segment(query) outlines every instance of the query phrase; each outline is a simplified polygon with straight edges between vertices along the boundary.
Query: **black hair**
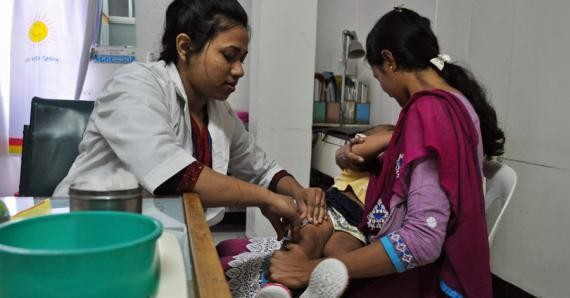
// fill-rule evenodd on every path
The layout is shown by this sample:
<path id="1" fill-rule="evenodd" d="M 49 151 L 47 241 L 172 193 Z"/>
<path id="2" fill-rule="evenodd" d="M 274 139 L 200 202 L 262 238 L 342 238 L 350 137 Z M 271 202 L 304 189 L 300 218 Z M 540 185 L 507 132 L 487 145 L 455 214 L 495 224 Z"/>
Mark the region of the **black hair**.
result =
<path id="1" fill-rule="evenodd" d="M 248 18 L 246 12 L 237 0 L 174 0 L 167 8 L 165 21 L 164 32 L 162 38 L 162 49 L 160 55 L 159 60 L 163 60 L 167 63 L 178 63 L 178 57 L 176 47 L 176 38 L 179 34 L 184 33 L 190 37 L 191 43 L 189 50 L 190 53 L 196 53 L 201 51 L 207 42 L 216 37 L 219 33 L 240 25 L 248 29 Z"/>
<path id="2" fill-rule="evenodd" d="M 438 69 L 429 61 L 440 54 L 438 41 L 430 26 L 430 20 L 411 10 L 398 7 L 380 18 L 367 36 L 366 45 L 366 58 L 371 66 L 382 66 L 383 58 L 379 51 L 386 49 L 391 52 L 399 68 L 406 71 L 424 70 L 429 67 L 434 68 L 447 83 L 461 92 L 470 102 L 479 117 L 484 151 L 487 158 L 503 155 L 504 151 L 505 136 L 503 132 L 498 126 L 496 112 L 488 101 L 483 87 L 479 84 L 470 71 L 457 64 L 446 62 L 442 71 Z"/>

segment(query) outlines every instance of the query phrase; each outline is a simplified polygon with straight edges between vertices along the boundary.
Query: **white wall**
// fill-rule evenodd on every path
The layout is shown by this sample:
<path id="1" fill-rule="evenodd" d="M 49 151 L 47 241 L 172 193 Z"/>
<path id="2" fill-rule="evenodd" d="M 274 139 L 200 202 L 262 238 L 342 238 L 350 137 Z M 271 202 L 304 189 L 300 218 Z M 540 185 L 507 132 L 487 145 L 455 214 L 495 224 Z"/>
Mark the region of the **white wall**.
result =
<path id="1" fill-rule="evenodd" d="M 251 78 L 250 83 L 250 128 L 260 146 L 264 149 L 304 185 L 308 187 L 310 167 L 312 108 L 312 99 L 315 57 L 317 0 L 291 0 L 289 1 L 252 1 L 252 39 L 250 47 Z M 249 208 L 247 212 L 246 233 L 249 237 L 275 234 L 270 224 L 260 213 L 257 208 Z M 290 22 L 292 15 L 295 21 Z"/>
<path id="2" fill-rule="evenodd" d="M 561 1 L 550 1 L 546 4 L 529 1 L 472 1 L 460 4 L 448 0 L 440 2 L 439 7 L 449 11 L 439 10 L 440 25 L 447 21 L 449 26 L 439 26 L 440 36 L 446 36 L 442 43 L 462 54 L 475 73 L 488 89 L 507 137 L 506 162 L 514 168 L 518 175 L 519 182 L 512 201 L 497 235 L 492 251 L 492 269 L 495 274 L 535 295 L 543 297 L 569 297 L 568 279 L 570 275 L 570 257 L 563 248 L 570 246 L 565 227 L 570 226 L 570 220 L 567 215 L 570 206 L 567 185 L 570 180 L 570 160 L 566 153 L 570 151 L 570 136 L 563 122 L 570 107 L 567 96 L 570 92 L 566 73 L 570 63 L 565 57 L 570 48 L 570 38 L 565 31 L 570 25 L 565 12 L 570 8 L 570 3 Z"/>
<path id="3" fill-rule="evenodd" d="M 570 21 L 567 16 L 570 6 L 568 1 L 548 1 L 544 2 L 507 0 L 503 1 L 484 0 L 474 1 L 433 0 L 429 1 L 407 1 L 404 5 L 430 18 L 440 41 L 441 50 L 472 69 L 477 78 L 485 85 L 507 138 L 505 161 L 517 172 L 519 180 L 513 199 L 496 236 L 492 250 L 492 269 L 495 274 L 534 295 L 542 297 L 570 297 L 570 256 L 566 251 L 570 244 L 570 238 L 565 228 L 570 226 L 570 203 L 567 186 L 570 181 L 570 134 L 564 121 L 570 108 L 568 74 L 570 62 L 567 56 L 570 51 Z M 366 34 L 376 19 L 400 2 L 365 0 L 353 1 L 319 0 L 318 37 L 316 71 L 330 70 L 336 67 L 334 57 L 340 57 L 340 39 L 328 31 L 341 31 L 345 26 L 355 28 L 361 41 L 365 42 Z M 399 110 L 376 84 L 371 84 L 370 95 L 372 99 L 372 123 L 393 122 Z M 360 66 L 360 77 L 369 77 L 369 70 Z"/>
<path id="4" fill-rule="evenodd" d="M 136 53 L 137 61 L 145 61 L 148 52 L 154 53 L 157 58 L 160 51 L 161 39 L 163 34 L 166 9 L 172 0 L 136 0 L 135 11 L 136 18 L 135 22 L 136 30 Z"/>
<path id="5" fill-rule="evenodd" d="M 565 120 L 570 109 L 568 75 L 570 60 L 566 57 L 570 51 L 570 35 L 566 32 L 570 25 L 567 13 L 570 9 L 570 1 L 501 1 L 479 0 L 464 6 L 465 18 L 470 20 L 467 43 L 468 47 L 468 61 L 475 73 L 488 89 L 507 137 L 506 162 L 517 171 L 519 181 L 514 197 L 496 237 L 492 251 L 492 269 L 496 274 L 535 295 L 543 297 L 570 297 L 570 255 L 565 252 L 570 245 L 570 239 L 566 227 L 570 226 L 570 204 L 567 185 L 570 180 L 570 137 Z M 455 1 L 445 0 L 440 8 Z M 457 39 L 464 42 L 465 36 Z"/>

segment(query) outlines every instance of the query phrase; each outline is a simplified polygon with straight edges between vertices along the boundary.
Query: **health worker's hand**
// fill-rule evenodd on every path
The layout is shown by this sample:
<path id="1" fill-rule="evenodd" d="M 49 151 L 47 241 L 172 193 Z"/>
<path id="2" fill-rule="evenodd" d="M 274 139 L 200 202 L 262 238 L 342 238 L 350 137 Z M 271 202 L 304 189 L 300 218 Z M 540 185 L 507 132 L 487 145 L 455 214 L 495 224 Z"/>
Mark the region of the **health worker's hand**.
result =
<path id="1" fill-rule="evenodd" d="M 277 234 L 278 240 L 281 240 L 288 232 L 291 227 L 296 227 L 300 225 L 299 211 L 294 199 L 291 197 L 275 193 L 271 193 L 273 197 L 269 199 L 267 204 L 260 207 L 262 214 L 267 217 L 275 230 Z M 296 234 L 296 231 L 292 232 Z"/>
<path id="2" fill-rule="evenodd" d="M 327 207 L 326 203 L 325 192 L 321 188 L 315 187 L 305 188 L 300 190 L 293 195 L 299 207 L 300 215 L 301 220 L 305 218 L 311 223 L 318 224 L 322 223 L 323 221 L 327 219 Z"/>

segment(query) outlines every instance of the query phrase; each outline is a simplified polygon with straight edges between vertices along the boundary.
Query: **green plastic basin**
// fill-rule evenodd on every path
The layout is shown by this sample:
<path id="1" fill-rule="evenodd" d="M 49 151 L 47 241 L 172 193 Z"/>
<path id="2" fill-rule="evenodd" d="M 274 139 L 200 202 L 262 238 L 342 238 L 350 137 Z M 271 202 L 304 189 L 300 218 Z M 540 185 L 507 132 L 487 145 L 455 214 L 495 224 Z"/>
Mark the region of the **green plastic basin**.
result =
<path id="1" fill-rule="evenodd" d="M 42 216 L 0 225 L 0 297 L 152 297 L 155 293 L 158 283 L 158 262 L 156 248 L 156 242 L 162 232 L 162 225 L 154 219 L 143 215 L 124 212 L 91 211 Z"/>

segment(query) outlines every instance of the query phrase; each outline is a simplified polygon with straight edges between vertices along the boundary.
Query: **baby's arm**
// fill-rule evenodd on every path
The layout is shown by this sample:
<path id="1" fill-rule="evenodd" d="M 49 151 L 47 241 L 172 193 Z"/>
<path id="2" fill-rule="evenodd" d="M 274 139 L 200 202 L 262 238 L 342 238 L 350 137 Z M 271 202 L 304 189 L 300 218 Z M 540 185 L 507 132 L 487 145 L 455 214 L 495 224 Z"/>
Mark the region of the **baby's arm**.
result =
<path id="1" fill-rule="evenodd" d="M 364 135 L 360 134 L 357 134 L 356 138 L 360 137 L 364 139 L 359 143 L 352 145 L 351 149 L 353 153 L 362 157 L 367 161 L 375 160 L 379 154 L 383 152 L 387 147 L 390 141 L 393 131 L 393 126 L 385 126 L 383 125 L 367 131 Z"/>
<path id="2" fill-rule="evenodd" d="M 367 171 L 377 166 L 378 164 L 377 156 L 385 150 L 390 141 L 394 126 L 390 125 L 379 125 L 365 132 L 364 135 L 368 135 L 364 138 L 360 137 L 356 137 L 350 140 L 349 142 L 338 149 L 335 154 L 335 160 L 338 166 L 342 169 L 348 168 L 353 170 L 362 171 Z"/>

